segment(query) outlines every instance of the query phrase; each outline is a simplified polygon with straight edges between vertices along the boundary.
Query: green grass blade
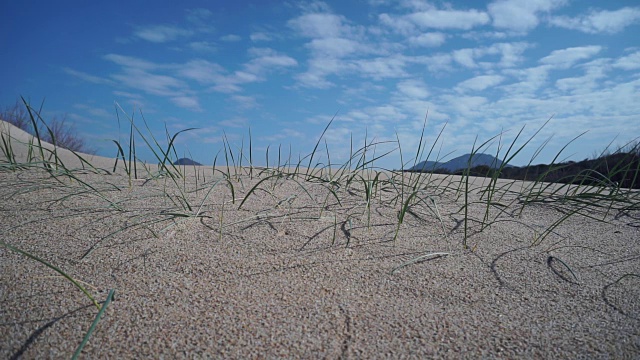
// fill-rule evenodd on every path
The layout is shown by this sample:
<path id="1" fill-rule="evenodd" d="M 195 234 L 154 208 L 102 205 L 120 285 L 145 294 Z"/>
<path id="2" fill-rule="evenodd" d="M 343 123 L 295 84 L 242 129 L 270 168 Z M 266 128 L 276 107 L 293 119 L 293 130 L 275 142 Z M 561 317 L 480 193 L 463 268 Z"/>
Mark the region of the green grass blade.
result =
<path id="1" fill-rule="evenodd" d="M 2 241 L 0 241 L 0 245 L 10 250 L 23 255 L 34 260 L 39 262 L 55 271 L 61 275 L 72 283 L 86 295 L 99 310 L 101 307 L 91 294 L 79 283 L 65 272 L 59 268 L 51 264 L 45 260 L 39 257 L 29 253 Z"/>
<path id="2" fill-rule="evenodd" d="M 72 360 L 76 360 L 79 356 L 82 350 L 88 341 L 94 330 L 96 326 L 100 320 L 104 312 L 112 300 L 115 292 L 115 290 L 111 289 L 103 305 L 100 309 L 94 320 L 91 325 L 88 331 L 85 335 L 82 341 L 77 348 L 72 357 Z"/>

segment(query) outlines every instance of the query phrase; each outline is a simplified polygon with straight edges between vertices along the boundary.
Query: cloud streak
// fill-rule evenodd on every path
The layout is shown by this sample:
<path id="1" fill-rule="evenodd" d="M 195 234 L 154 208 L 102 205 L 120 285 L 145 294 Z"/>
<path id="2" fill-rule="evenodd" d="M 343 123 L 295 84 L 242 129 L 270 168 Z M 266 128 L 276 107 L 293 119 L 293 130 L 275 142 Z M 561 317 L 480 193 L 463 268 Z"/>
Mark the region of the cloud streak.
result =
<path id="1" fill-rule="evenodd" d="M 592 10 L 588 13 L 576 17 L 562 16 L 556 16 L 551 18 L 549 23 L 555 26 L 579 31 L 591 34 L 596 34 L 600 33 L 607 34 L 614 34 L 619 32 L 631 25 L 640 23 L 640 7 L 625 7 L 620 9 L 612 11 L 606 10 Z"/>

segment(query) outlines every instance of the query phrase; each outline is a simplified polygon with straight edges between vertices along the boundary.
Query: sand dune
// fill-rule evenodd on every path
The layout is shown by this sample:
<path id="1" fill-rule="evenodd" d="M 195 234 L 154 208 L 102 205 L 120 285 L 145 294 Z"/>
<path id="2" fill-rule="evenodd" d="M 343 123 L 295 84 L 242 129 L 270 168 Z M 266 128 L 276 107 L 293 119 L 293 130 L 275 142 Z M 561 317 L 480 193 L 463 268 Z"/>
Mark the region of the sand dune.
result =
<path id="1" fill-rule="evenodd" d="M 306 181 L 301 177 L 242 177 L 218 182 L 207 167 L 173 183 L 168 177 L 131 183 L 124 173 L 108 174 L 74 172 L 75 179 L 29 167 L 14 171 L 0 168 L 0 232 L 2 241 L 39 257 L 64 270 L 101 302 L 113 288 L 116 294 L 82 352 L 83 358 L 511 358 L 636 358 L 640 356 L 640 210 L 591 206 L 562 222 L 543 239 L 542 235 L 577 205 L 550 201 L 522 207 L 518 194 L 528 185 L 519 183 L 488 208 L 477 191 L 486 179 L 475 179 L 468 197 L 467 230 L 469 249 L 464 249 L 464 197 L 457 190 L 460 177 L 438 177 L 417 196 L 425 201 L 414 203 L 406 214 L 394 241 L 402 204 L 393 200 L 401 193 L 389 182 L 368 202 L 363 180 L 331 189 L 326 183 Z M 56 272 L 34 260 L 0 246 L 0 358 L 69 358 L 83 339 L 98 311 L 84 294 Z M 1 131 L 12 136 L 18 161 L 24 162 L 31 136 L 2 122 Z M 73 153 L 58 151 L 68 169 L 82 167 Z M 113 159 L 87 156 L 97 168 L 113 167 Z"/>

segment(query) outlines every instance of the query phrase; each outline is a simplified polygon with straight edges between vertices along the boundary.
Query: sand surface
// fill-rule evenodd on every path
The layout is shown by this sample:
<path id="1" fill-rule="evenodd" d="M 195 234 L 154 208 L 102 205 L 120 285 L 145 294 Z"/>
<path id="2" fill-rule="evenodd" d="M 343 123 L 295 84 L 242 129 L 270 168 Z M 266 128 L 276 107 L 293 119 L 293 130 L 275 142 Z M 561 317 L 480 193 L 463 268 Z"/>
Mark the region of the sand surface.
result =
<path id="1" fill-rule="evenodd" d="M 132 180 L 120 170 L 111 174 L 74 171 L 75 179 L 28 167 L 15 170 L 0 170 L 0 240 L 51 262 L 82 283 L 102 303 L 113 288 L 116 294 L 81 354 L 83 358 L 616 358 L 639 358 L 640 346 L 640 212 L 591 207 L 586 210 L 592 217 L 574 216 L 561 223 L 541 242 L 540 235 L 572 208 L 555 201 L 522 207 L 517 194 L 507 192 L 489 212 L 490 226 L 482 228 L 487 202 L 475 202 L 468 207 L 468 249 L 464 249 L 464 196 L 457 192 L 459 177 L 432 178 L 404 219 L 394 240 L 401 204 L 393 201 L 399 190 L 386 185 L 369 204 L 361 181 L 328 190 L 328 185 L 298 178 L 268 178 L 269 173 L 226 180 L 209 168 L 190 169 L 187 177 L 176 182 L 167 177 Z M 0 247 L 0 358 L 69 358 L 83 339 L 98 311 L 84 294 L 57 273 L 32 259 Z M 113 159 L 94 158 L 104 168 L 113 167 Z M 468 201 L 478 201 L 481 195 L 472 190 Z M 12 133 L 28 143 L 28 134 Z M 486 179 L 474 179 L 475 189 Z M 511 189 L 526 188 L 527 184 L 516 184 Z M 14 145 L 23 157 L 24 147 Z M 259 188 L 246 197 L 257 183 Z"/>

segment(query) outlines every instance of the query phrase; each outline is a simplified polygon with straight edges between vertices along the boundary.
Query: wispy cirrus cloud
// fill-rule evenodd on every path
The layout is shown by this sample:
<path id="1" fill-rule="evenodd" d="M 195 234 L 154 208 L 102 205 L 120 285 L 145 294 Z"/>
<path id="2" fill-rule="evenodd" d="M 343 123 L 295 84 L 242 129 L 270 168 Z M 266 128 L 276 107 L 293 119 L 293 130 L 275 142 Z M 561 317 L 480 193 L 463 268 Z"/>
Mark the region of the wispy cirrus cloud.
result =
<path id="1" fill-rule="evenodd" d="M 114 63 L 123 66 L 121 67 L 143 70 L 154 70 L 167 67 L 165 64 L 165 66 L 136 57 L 110 53 L 111 54 L 104 55 L 103 58 L 104 59 Z"/>
<path id="2" fill-rule="evenodd" d="M 212 42 L 208 41 L 194 41 L 188 43 L 188 47 L 193 50 L 200 52 L 214 52 L 218 50 L 218 48 L 216 44 Z"/>
<path id="3" fill-rule="evenodd" d="M 278 132 L 271 135 L 265 136 L 261 136 L 259 139 L 271 143 L 280 142 L 284 140 L 297 138 L 298 139 L 304 139 L 308 136 L 306 134 L 297 130 L 290 128 L 281 128 Z"/>
<path id="4" fill-rule="evenodd" d="M 399 82 L 396 86 L 399 92 L 403 93 L 402 94 L 411 98 L 423 99 L 428 97 L 430 94 L 424 81 L 418 80 L 407 80 Z"/>
<path id="5" fill-rule="evenodd" d="M 501 83 L 505 80 L 505 77 L 498 75 L 480 75 L 466 80 L 461 82 L 456 86 L 456 90 L 460 92 L 473 91 L 482 91 L 488 88 L 493 87 Z"/>
<path id="6" fill-rule="evenodd" d="M 264 41 L 272 41 L 273 39 L 271 35 L 265 32 L 253 32 L 255 33 L 251 33 L 249 37 L 251 41 L 255 42 Z"/>
<path id="7" fill-rule="evenodd" d="M 241 91 L 241 84 L 257 81 L 257 77 L 245 76 L 241 73 L 229 73 L 225 68 L 218 64 L 202 59 L 195 59 L 176 67 L 176 75 L 180 77 L 197 83 L 202 85 L 209 86 L 211 90 L 223 93 L 233 93 Z"/>
<path id="8" fill-rule="evenodd" d="M 226 76 L 226 69 L 220 65 L 203 59 L 195 59 L 189 61 L 178 67 L 176 67 L 176 71 L 179 76 L 195 81 L 202 84 L 209 84 L 216 83 Z"/>
<path id="9" fill-rule="evenodd" d="M 100 118 L 107 119 L 111 118 L 113 115 L 113 113 L 108 111 L 101 107 L 98 107 L 85 104 L 74 104 L 73 107 L 84 111 L 91 115 L 91 116 Z"/>
<path id="10" fill-rule="evenodd" d="M 450 59 L 466 68 L 474 68 L 481 67 L 485 68 L 500 67 L 506 68 L 515 66 L 523 60 L 523 52 L 532 45 L 524 42 L 515 42 L 513 43 L 495 43 L 489 46 L 478 47 L 474 48 L 465 48 L 452 51 Z M 494 56 L 496 55 L 501 56 L 498 62 L 493 61 L 489 62 L 480 62 L 485 56 Z"/>
<path id="11" fill-rule="evenodd" d="M 341 58 L 356 54 L 361 56 L 364 53 L 368 52 L 368 48 L 360 43 L 354 40 L 336 37 L 330 37 L 328 38 L 319 38 L 311 40 L 308 44 L 304 45 L 311 51 L 315 57 L 322 57 Z"/>
<path id="12" fill-rule="evenodd" d="M 171 102 L 180 107 L 194 111 L 200 112 L 203 110 L 200 106 L 198 98 L 194 96 L 189 96 L 184 95 L 180 96 L 170 97 Z"/>
<path id="13" fill-rule="evenodd" d="M 385 13 L 379 15 L 379 19 L 380 23 L 401 34 L 416 34 L 421 31 L 430 29 L 445 30 L 469 30 L 475 27 L 485 25 L 489 23 L 490 19 L 489 15 L 485 12 L 473 9 L 467 10 L 459 10 L 449 9 L 443 10 L 431 7 L 429 9 L 416 11 L 406 14 L 401 15 Z"/>
<path id="14" fill-rule="evenodd" d="M 203 8 L 197 8 L 193 9 L 185 9 L 185 17 L 188 22 L 196 25 L 203 26 L 209 26 L 209 20 L 213 14 L 211 10 Z"/>
<path id="15" fill-rule="evenodd" d="M 190 36 L 195 33 L 191 30 L 184 29 L 176 26 L 164 25 L 155 25 L 151 26 L 142 27 L 133 32 L 135 36 L 141 39 L 155 43 L 163 43 L 173 41 L 181 38 L 185 38 Z"/>
<path id="16" fill-rule="evenodd" d="M 172 76 L 151 73 L 138 69 L 127 68 L 118 73 L 112 75 L 112 78 L 121 84 L 133 89 L 139 90 L 152 95 L 174 97 L 181 96 L 188 87 L 186 83 Z"/>
<path id="17" fill-rule="evenodd" d="M 329 13 L 312 13 L 310 14 L 305 14 L 288 21 L 287 25 L 302 36 L 312 38 L 336 38 L 348 35 L 353 33 L 353 28 L 347 24 L 346 17 Z"/>
<path id="18" fill-rule="evenodd" d="M 447 37 L 446 34 L 438 32 L 432 32 L 430 33 L 424 33 L 414 36 L 408 37 L 408 42 L 413 45 L 424 47 L 436 47 L 440 46 L 445 43 Z"/>
<path id="19" fill-rule="evenodd" d="M 62 70 L 66 73 L 82 80 L 85 81 L 96 84 L 101 84 L 112 85 L 113 81 L 109 79 L 98 76 L 92 75 L 66 67 L 65 66 Z"/>
<path id="20" fill-rule="evenodd" d="M 633 53 L 620 58 L 616 60 L 613 66 L 624 70 L 633 70 L 640 69 L 640 50 Z"/>
<path id="21" fill-rule="evenodd" d="M 250 48 L 247 52 L 253 58 L 244 65 L 245 71 L 250 74 L 254 74 L 259 78 L 263 78 L 268 71 L 278 68 L 283 68 L 294 67 L 298 65 L 298 62 L 290 56 L 282 54 L 271 48 Z"/>
<path id="22" fill-rule="evenodd" d="M 616 10 L 591 10 L 589 13 L 580 15 L 576 17 L 562 16 L 554 16 L 549 19 L 549 23 L 554 26 L 559 27 L 576 30 L 587 33 L 594 34 L 602 33 L 609 34 L 614 34 L 621 31 L 625 28 L 634 24 L 640 23 L 640 7 L 626 7 Z"/>
<path id="23" fill-rule="evenodd" d="M 599 53 L 602 49 L 602 46 L 591 45 L 593 46 L 572 47 L 551 52 L 549 55 L 539 60 L 540 63 L 549 65 L 560 68 L 568 68 L 582 60 L 588 59 Z"/>
<path id="24" fill-rule="evenodd" d="M 407 72 L 406 69 L 409 59 L 402 55 L 395 55 L 393 56 L 368 59 L 355 60 L 354 63 L 357 67 L 357 69 L 362 76 L 370 77 L 374 79 L 393 78 L 398 78 L 407 76 Z"/>
<path id="25" fill-rule="evenodd" d="M 414 23 L 419 29 L 428 29 L 432 28 L 437 29 L 457 29 L 468 30 L 480 25 L 484 25 L 489 23 L 490 19 L 487 13 L 476 10 L 429 10 L 427 11 L 417 12 L 406 16 L 408 20 Z"/>
<path id="26" fill-rule="evenodd" d="M 257 107 L 258 107 L 258 103 L 255 97 L 251 96 L 239 95 L 232 95 L 234 96 L 229 97 L 241 107 L 241 108 L 246 109 L 251 109 Z"/>
<path id="27" fill-rule="evenodd" d="M 102 58 L 121 66 L 120 71 L 110 75 L 114 86 L 133 89 L 145 94 L 164 97 L 177 106 L 194 111 L 202 111 L 197 97 L 187 82 L 184 81 L 175 76 L 177 67 L 175 64 L 161 64 L 134 57 L 115 54 L 107 54 Z"/>
<path id="28" fill-rule="evenodd" d="M 171 42 L 192 37 L 197 34 L 208 33 L 213 32 L 213 28 L 210 24 L 210 18 L 213 14 L 210 10 L 202 8 L 190 9 L 185 10 L 185 17 L 186 23 L 181 26 L 170 24 L 153 24 L 136 27 L 133 33 L 133 37 L 139 39 L 159 44 Z"/>
<path id="29" fill-rule="evenodd" d="M 504 29 L 520 33 L 528 32 L 538 26 L 541 20 L 542 13 L 547 13 L 555 9 L 565 6 L 568 2 L 567 0 L 498 0 L 488 4 L 488 11 L 491 16 L 493 26 L 500 29 Z"/>
<path id="30" fill-rule="evenodd" d="M 203 111 L 197 94 L 204 88 L 224 93 L 236 93 L 242 90 L 243 84 L 265 80 L 271 70 L 291 67 L 297 65 L 296 60 L 269 48 L 252 48 L 247 51 L 251 59 L 242 65 L 242 69 L 231 72 L 219 64 L 202 59 L 194 59 L 182 64 L 172 63 L 156 63 L 135 57 L 116 54 L 107 54 L 103 58 L 121 67 L 120 71 L 110 75 L 110 79 L 93 78 L 88 74 L 83 74 L 82 78 L 87 81 L 94 81 L 108 82 L 113 86 L 133 89 L 144 94 L 163 97 L 176 106 L 198 112 Z M 255 97 L 244 95 L 234 95 L 230 99 L 238 103 L 242 109 L 256 108 L 257 104 Z M 76 76 L 80 76 L 69 69 L 68 72 Z"/>
<path id="31" fill-rule="evenodd" d="M 221 36 L 220 39 L 221 41 L 228 42 L 237 42 L 242 40 L 242 37 L 238 35 L 234 34 L 226 34 L 228 35 Z"/>

